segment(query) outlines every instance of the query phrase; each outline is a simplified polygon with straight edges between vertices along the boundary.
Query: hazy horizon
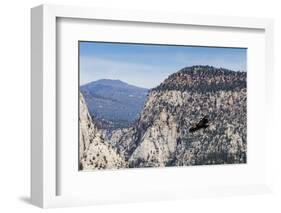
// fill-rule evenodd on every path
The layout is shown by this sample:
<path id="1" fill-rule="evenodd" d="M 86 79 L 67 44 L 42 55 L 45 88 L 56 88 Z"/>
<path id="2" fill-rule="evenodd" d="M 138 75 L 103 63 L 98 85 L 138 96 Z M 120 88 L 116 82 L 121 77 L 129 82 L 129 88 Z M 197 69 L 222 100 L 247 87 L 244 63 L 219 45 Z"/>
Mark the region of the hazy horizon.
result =
<path id="1" fill-rule="evenodd" d="M 220 67 L 235 71 L 246 71 L 246 57 L 247 49 L 243 48 L 200 47 L 189 46 L 134 44 L 111 43 L 93 42 L 80 42 L 80 85 L 103 79 L 114 80 L 119 80 L 125 83 L 135 86 L 149 89 L 157 86 L 172 73 L 176 72 L 185 67 L 196 65 L 207 65 L 219 68 Z"/>
<path id="2" fill-rule="evenodd" d="M 109 79 L 101 78 L 103 79 L 99 79 L 92 81 L 90 81 L 84 84 L 79 85 L 82 86 L 83 86 L 90 83 L 94 82 L 103 81 L 101 80 L 114 81 L 121 81 L 123 83 L 133 86 L 145 89 L 149 89 L 151 88 L 146 88 L 131 84 L 127 82 L 123 81 L 119 79 Z"/>

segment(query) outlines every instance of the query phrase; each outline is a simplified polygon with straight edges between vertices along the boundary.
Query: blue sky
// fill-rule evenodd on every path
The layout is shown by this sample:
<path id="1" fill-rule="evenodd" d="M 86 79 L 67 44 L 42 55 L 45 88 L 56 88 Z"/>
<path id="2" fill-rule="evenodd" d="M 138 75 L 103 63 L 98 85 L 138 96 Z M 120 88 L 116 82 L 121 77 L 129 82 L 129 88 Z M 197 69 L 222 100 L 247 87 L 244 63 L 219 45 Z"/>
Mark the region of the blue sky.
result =
<path id="1" fill-rule="evenodd" d="M 171 74 L 186 66 L 199 65 L 208 65 L 230 69 L 236 71 L 246 71 L 246 54 L 247 50 L 243 48 L 221 48 L 207 47 L 160 45 L 108 43 L 96 42 L 80 42 L 80 85 L 100 79 L 118 79 L 130 84 L 146 88 L 152 88 L 158 85 Z"/>

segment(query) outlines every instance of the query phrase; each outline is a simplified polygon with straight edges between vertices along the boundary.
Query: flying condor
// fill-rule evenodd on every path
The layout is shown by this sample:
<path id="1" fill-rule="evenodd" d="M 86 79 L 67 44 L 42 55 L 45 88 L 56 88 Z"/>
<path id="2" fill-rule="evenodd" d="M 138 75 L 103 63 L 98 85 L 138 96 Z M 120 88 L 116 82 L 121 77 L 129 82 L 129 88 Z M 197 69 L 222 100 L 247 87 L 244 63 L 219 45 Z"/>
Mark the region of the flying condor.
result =
<path id="1" fill-rule="evenodd" d="M 208 122 L 209 124 L 208 116 L 204 116 L 200 121 L 189 129 L 189 133 L 190 131 L 191 133 L 201 129 L 203 129 L 201 128 L 205 129 L 209 126 Z"/>

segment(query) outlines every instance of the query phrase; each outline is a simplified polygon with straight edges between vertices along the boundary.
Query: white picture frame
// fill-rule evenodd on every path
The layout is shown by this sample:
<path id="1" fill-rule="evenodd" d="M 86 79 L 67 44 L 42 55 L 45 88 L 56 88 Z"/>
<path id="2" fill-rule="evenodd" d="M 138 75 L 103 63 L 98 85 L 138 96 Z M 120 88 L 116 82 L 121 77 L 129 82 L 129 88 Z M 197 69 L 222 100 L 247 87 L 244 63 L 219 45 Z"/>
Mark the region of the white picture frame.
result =
<path id="1" fill-rule="evenodd" d="M 137 202 L 145 200 L 156 200 L 175 199 L 191 197 L 204 196 L 263 193 L 271 191 L 271 179 L 270 146 L 271 140 L 269 124 L 271 122 L 272 104 L 271 92 L 273 91 L 273 21 L 269 19 L 246 18 L 236 17 L 223 17 L 166 13 L 156 13 L 141 11 L 128 11 L 107 9 L 66 6 L 42 5 L 31 9 L 31 99 L 32 97 L 31 107 L 31 200 L 33 204 L 44 208 L 51 207 L 73 206 L 80 205 L 89 205 L 103 203 L 126 202 Z M 266 153 L 262 158 L 266 163 L 261 172 L 264 173 L 264 178 L 252 184 L 229 185 L 225 184 L 207 187 L 206 186 L 200 187 L 200 183 L 194 183 L 195 188 L 184 188 L 180 189 L 171 185 L 160 190 L 156 189 L 147 195 L 143 193 L 135 193 L 131 190 L 129 195 L 114 193 L 106 199 L 106 196 L 72 195 L 58 195 L 58 175 L 61 169 L 58 165 L 59 154 L 57 148 L 57 99 L 57 89 L 59 82 L 57 79 L 57 49 L 58 45 L 57 40 L 57 22 L 59 18 L 70 19 L 112 21 L 138 23 L 153 23 L 154 25 L 179 26 L 197 26 L 209 28 L 222 28 L 230 31 L 235 29 L 256 30 L 263 31 L 264 37 L 264 68 L 262 72 L 267 76 L 264 80 L 265 87 L 261 89 L 265 95 L 264 112 L 266 112 L 263 122 L 265 129 L 264 135 L 265 141 L 263 142 L 267 149 Z M 172 170 L 158 170 L 151 175 L 162 175 Z M 140 170 L 140 172 L 135 172 L 134 175 L 150 172 L 148 171 Z M 187 168 L 183 168 L 178 172 L 179 176 Z"/>

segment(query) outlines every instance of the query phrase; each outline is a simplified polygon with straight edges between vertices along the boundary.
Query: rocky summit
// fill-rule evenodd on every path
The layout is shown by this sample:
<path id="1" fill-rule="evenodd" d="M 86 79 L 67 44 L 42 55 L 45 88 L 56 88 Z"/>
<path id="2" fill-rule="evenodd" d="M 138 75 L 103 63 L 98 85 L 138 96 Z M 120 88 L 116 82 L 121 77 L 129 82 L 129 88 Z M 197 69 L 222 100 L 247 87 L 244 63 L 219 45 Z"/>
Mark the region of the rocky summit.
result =
<path id="1" fill-rule="evenodd" d="M 99 135 L 93 132 L 100 131 L 96 129 L 87 137 L 92 138 L 100 137 L 100 143 L 110 147 L 111 152 L 107 158 L 114 152 L 112 155 L 116 162 L 119 162 L 117 167 L 128 167 L 132 168 L 145 167 L 180 166 L 195 165 L 226 164 L 246 163 L 247 157 L 247 105 L 246 72 L 237 72 L 221 68 L 217 68 L 209 66 L 193 66 L 184 68 L 171 75 L 158 86 L 149 91 L 142 110 L 136 122 L 128 128 L 113 130 L 111 137 L 96 136 Z M 208 125 L 204 128 L 190 132 L 190 128 L 194 127 L 204 117 L 208 117 Z M 80 135 L 80 149 L 94 142 L 81 143 L 81 133 Z M 94 146 L 86 155 L 97 150 Z M 107 168 L 105 163 L 105 166 L 99 167 L 92 166 L 91 168 Z M 82 121 L 80 119 L 80 130 Z M 116 164 L 111 164 L 112 168 Z"/>

